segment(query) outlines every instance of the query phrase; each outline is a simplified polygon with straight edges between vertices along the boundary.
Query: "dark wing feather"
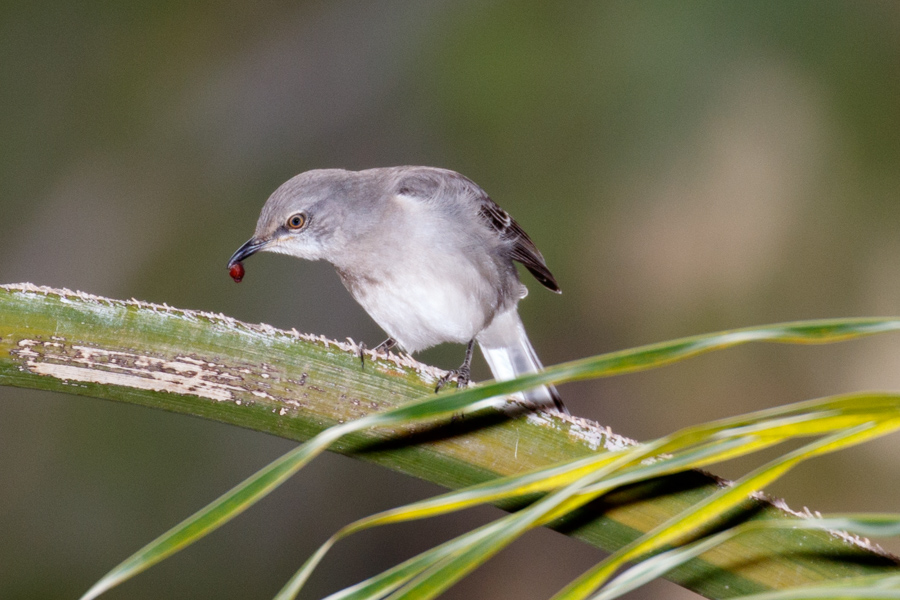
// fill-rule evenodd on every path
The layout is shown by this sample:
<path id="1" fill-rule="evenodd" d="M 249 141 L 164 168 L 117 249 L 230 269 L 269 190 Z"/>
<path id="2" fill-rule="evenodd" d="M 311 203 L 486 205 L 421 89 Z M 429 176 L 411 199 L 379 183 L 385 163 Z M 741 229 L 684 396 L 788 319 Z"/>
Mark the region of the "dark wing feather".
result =
<path id="1" fill-rule="evenodd" d="M 399 167 L 392 169 L 396 178 L 394 184 L 396 193 L 415 197 L 432 198 L 439 196 L 438 190 L 446 186 L 454 187 L 456 193 L 470 195 L 478 204 L 479 215 L 498 235 L 502 240 L 511 242 L 511 258 L 523 264 L 543 286 L 557 293 L 561 291 L 554 277 L 547 267 L 544 258 L 525 232 L 511 216 L 493 201 L 483 189 L 465 176 L 453 171 L 427 167 Z"/>
<path id="2" fill-rule="evenodd" d="M 482 198 L 481 206 L 479 210 L 480 214 L 498 234 L 502 239 L 513 241 L 511 257 L 525 266 L 542 285 L 557 293 L 561 291 L 554 277 L 546 265 L 543 256 L 525 232 L 512 217 L 485 194 Z"/>

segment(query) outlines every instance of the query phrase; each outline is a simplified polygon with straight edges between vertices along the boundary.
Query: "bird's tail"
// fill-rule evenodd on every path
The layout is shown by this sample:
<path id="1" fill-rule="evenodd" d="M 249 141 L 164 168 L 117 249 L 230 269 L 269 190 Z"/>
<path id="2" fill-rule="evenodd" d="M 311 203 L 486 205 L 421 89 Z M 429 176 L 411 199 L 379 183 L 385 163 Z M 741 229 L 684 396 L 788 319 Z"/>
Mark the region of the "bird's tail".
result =
<path id="1" fill-rule="evenodd" d="M 509 380 L 521 375 L 541 371 L 543 367 L 530 342 L 515 308 L 496 316 L 491 325 L 479 334 L 476 339 L 495 379 L 499 381 Z M 552 385 L 538 387 L 519 394 L 527 402 L 540 406 L 553 406 L 562 413 L 569 414 L 563 403 L 557 389 Z"/>

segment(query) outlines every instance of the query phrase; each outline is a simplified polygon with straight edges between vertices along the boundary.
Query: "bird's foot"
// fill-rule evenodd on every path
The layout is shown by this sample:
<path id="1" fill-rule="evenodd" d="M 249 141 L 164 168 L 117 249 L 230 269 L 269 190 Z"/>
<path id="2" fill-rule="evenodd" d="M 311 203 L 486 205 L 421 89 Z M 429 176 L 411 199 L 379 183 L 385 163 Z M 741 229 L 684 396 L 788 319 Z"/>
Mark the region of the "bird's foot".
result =
<path id="1" fill-rule="evenodd" d="M 453 380 L 455 380 L 457 384 L 457 388 L 461 389 L 466 387 L 470 381 L 470 369 L 468 365 L 464 365 L 459 368 L 448 372 L 439 379 L 435 388 L 435 393 L 439 392 L 446 384 Z"/>
<path id="2" fill-rule="evenodd" d="M 396 346 L 397 342 L 392 338 L 388 338 L 374 348 L 373 352 L 377 354 L 383 353 L 385 354 Z"/>
<path id="3" fill-rule="evenodd" d="M 475 340 L 473 339 L 468 342 L 466 350 L 465 358 L 461 366 L 457 369 L 450 371 L 438 380 L 435 390 L 435 393 L 439 392 L 442 387 L 452 380 L 456 380 L 458 389 L 465 388 L 470 381 L 470 368 Z"/>
<path id="4" fill-rule="evenodd" d="M 386 354 L 398 343 L 392 338 L 388 338 L 373 349 L 374 354 Z M 358 346 L 358 353 L 361 363 L 361 367 L 364 371 L 365 365 L 365 354 L 366 348 L 365 343 L 361 342 Z"/>

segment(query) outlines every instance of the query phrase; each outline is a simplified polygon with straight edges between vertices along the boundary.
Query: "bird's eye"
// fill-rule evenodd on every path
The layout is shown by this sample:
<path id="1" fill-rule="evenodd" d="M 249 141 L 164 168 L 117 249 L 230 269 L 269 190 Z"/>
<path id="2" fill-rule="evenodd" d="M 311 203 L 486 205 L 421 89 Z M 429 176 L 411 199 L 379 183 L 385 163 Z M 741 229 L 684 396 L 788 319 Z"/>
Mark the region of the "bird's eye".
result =
<path id="1" fill-rule="evenodd" d="M 287 226 L 289 229 L 298 230 L 304 227 L 307 222 L 307 216 L 303 213 L 298 213 L 291 216 L 287 221 Z"/>

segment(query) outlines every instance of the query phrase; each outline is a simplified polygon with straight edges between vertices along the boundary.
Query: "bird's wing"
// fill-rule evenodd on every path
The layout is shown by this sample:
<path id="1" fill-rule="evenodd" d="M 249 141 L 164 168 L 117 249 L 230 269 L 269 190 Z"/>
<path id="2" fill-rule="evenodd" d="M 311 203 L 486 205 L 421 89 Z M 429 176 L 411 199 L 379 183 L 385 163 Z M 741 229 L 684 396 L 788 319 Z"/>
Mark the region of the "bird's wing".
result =
<path id="1" fill-rule="evenodd" d="M 523 229 L 510 215 L 493 201 L 483 190 L 479 210 L 479 214 L 497 233 L 502 239 L 512 241 L 512 248 L 511 257 L 525 266 L 540 283 L 552 291 L 559 293 L 561 291 L 553 275 L 548 268 L 542 255 Z"/>
<path id="2" fill-rule="evenodd" d="M 522 228 L 508 213 L 495 203 L 481 187 L 466 177 L 454 171 L 428 167 L 398 167 L 391 170 L 395 176 L 394 188 L 398 194 L 431 199 L 443 196 L 469 197 L 478 211 L 478 217 L 504 241 L 511 244 L 511 258 L 523 264 L 540 283 L 552 291 L 559 293 L 560 289 L 554 277 L 547 267 L 543 256 Z"/>

